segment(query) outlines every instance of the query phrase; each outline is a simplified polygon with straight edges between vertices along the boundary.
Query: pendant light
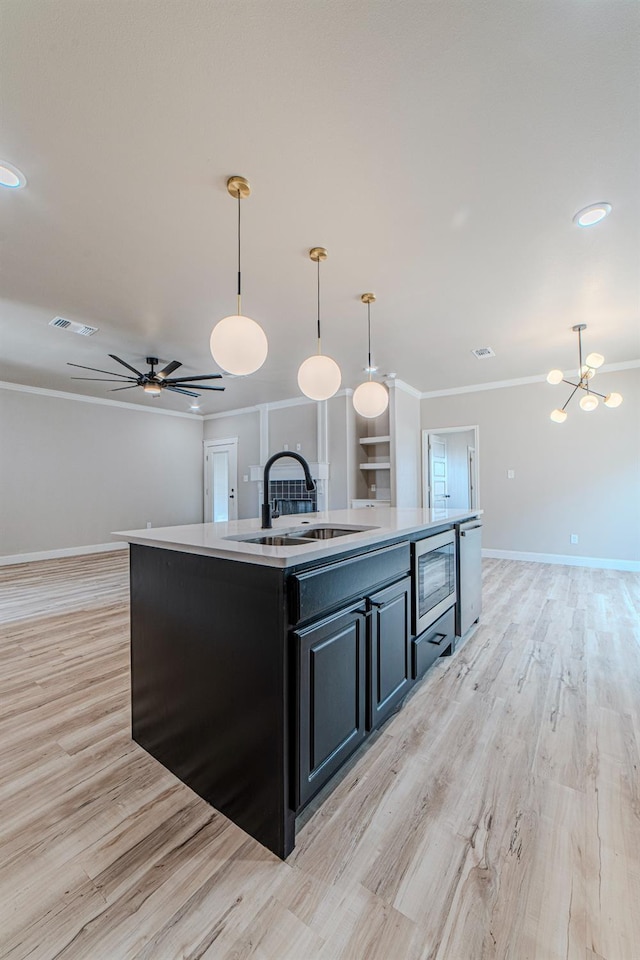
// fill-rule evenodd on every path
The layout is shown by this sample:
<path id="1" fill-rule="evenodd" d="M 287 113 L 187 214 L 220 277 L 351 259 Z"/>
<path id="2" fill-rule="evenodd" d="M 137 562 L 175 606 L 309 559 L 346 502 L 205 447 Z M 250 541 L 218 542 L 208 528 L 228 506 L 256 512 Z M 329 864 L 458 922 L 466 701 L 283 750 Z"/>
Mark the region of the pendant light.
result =
<path id="1" fill-rule="evenodd" d="M 558 369 L 551 370 L 547 377 L 547 382 L 553 385 L 563 382 L 574 388 L 563 407 L 552 411 L 550 418 L 553 422 L 562 423 L 567 419 L 566 407 L 578 390 L 585 391 L 579 402 L 580 408 L 586 412 L 591 412 L 599 406 L 599 398 L 603 398 L 605 406 L 612 408 L 619 406 L 624 398 L 618 393 L 601 394 L 591 389 L 590 382 L 597 370 L 604 362 L 604 358 L 601 354 L 594 352 L 588 354 L 583 364 L 581 332 L 586 329 L 586 324 L 573 325 L 572 330 L 578 334 L 579 367 L 578 365 L 579 379 L 577 384 L 564 378 L 563 372 Z"/>
<path id="2" fill-rule="evenodd" d="M 227 182 L 228 193 L 237 200 L 238 206 L 237 232 L 238 236 L 237 309 L 237 314 L 225 317 L 214 326 L 210 339 L 210 348 L 213 358 L 220 367 L 228 373 L 240 376 L 252 374 L 262 366 L 267 356 L 268 346 L 266 335 L 259 324 L 241 313 L 241 201 L 250 196 L 251 189 L 247 180 L 240 176 L 232 176 Z"/>
<path id="3" fill-rule="evenodd" d="M 358 386 L 353 395 L 353 404 L 356 412 L 365 418 L 372 419 L 381 415 L 387 408 L 389 401 L 389 394 L 385 385 L 372 379 L 373 369 L 371 355 L 371 328 L 370 309 L 371 303 L 376 301 L 375 293 L 366 293 L 361 295 L 361 301 L 367 305 L 368 339 L 368 364 L 366 369 L 368 373 L 369 379 Z"/>
<path id="4" fill-rule="evenodd" d="M 328 258 L 327 250 L 322 247 L 314 247 L 309 252 L 310 259 L 317 264 L 317 354 L 308 357 L 299 367 L 297 379 L 299 387 L 303 394 L 313 400 L 320 401 L 327 400 L 337 392 L 341 383 L 341 372 L 337 363 L 330 357 L 322 354 L 321 345 L 320 296 L 320 263 Z"/>

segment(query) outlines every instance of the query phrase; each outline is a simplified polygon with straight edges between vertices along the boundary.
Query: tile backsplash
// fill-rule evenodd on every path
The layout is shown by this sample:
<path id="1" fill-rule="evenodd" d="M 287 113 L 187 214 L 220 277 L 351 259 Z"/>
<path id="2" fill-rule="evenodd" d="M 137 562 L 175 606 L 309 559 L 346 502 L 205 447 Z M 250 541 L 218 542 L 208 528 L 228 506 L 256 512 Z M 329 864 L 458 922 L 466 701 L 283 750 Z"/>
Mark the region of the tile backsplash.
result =
<path id="1" fill-rule="evenodd" d="M 274 500 L 283 501 L 287 500 L 296 501 L 309 501 L 312 503 L 311 512 L 315 512 L 317 508 L 317 491 L 308 491 L 304 480 L 270 480 L 269 485 L 269 499 L 272 503 Z"/>

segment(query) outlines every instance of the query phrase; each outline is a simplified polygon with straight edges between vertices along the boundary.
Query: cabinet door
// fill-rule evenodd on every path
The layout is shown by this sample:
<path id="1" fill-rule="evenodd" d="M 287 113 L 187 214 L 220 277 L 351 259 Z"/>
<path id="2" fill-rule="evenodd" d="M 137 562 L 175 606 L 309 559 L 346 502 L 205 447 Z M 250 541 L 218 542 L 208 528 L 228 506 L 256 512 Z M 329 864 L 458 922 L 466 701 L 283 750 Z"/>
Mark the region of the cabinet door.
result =
<path id="1" fill-rule="evenodd" d="M 365 737 L 365 707 L 366 693 L 365 670 L 366 642 L 366 616 L 361 606 L 353 606 L 312 626 L 294 633 L 297 655 L 298 678 L 297 719 L 298 740 L 296 753 L 297 767 L 294 777 L 294 806 L 296 810 L 308 801 L 335 772 Z"/>
<path id="2" fill-rule="evenodd" d="M 370 635 L 370 653 L 368 725 L 370 729 L 381 723 L 394 709 L 407 693 L 411 684 L 410 641 L 410 622 L 411 578 L 407 577 L 397 583 L 376 593 L 369 598 L 369 603 L 372 608 Z"/>

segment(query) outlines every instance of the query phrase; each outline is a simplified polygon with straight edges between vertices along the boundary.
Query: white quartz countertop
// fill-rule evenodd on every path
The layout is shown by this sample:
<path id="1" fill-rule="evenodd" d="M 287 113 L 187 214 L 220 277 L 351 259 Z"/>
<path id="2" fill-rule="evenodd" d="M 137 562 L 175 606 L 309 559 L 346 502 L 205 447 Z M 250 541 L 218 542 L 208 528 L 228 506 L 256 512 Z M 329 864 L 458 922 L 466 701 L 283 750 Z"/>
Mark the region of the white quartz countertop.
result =
<path id="1" fill-rule="evenodd" d="M 328 559 L 361 547 L 365 547 L 432 528 L 464 521 L 482 514 L 483 510 L 439 510 L 411 508 L 374 507 L 366 508 L 325 511 L 316 513 L 280 517 L 274 520 L 272 530 L 263 531 L 259 519 L 177 526 L 114 532 L 114 538 L 136 544 L 283 568 L 322 558 Z M 300 531 L 312 526 L 350 526 L 371 528 L 366 530 L 325 540 L 311 541 L 301 545 L 269 546 L 225 538 L 246 535 L 278 534 Z"/>

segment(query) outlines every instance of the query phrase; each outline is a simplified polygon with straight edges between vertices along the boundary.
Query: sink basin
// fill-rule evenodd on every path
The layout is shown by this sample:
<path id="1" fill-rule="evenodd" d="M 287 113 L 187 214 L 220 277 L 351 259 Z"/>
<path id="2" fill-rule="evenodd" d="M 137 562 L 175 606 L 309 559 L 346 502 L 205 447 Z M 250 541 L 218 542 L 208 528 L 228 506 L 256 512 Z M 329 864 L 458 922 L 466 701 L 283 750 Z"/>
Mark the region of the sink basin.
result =
<path id="1" fill-rule="evenodd" d="M 356 533 L 363 532 L 368 528 L 349 528 L 327 527 L 311 527 L 307 530 L 295 530 L 295 536 L 311 540 L 324 540 Z"/>
<path id="2" fill-rule="evenodd" d="M 272 535 L 267 535 L 249 538 L 243 538 L 243 542 L 247 543 L 271 546 L 284 546 L 307 545 L 311 542 L 309 538 L 303 539 L 296 536 L 279 535 L 276 534 Z"/>
<path id="3" fill-rule="evenodd" d="M 326 540 L 357 533 L 364 532 L 379 528 L 371 525 L 365 526 L 335 527 L 328 525 L 316 525 L 305 527 L 301 526 L 294 529 L 287 529 L 276 532 L 257 535 L 254 533 L 229 536 L 223 539 L 254 544 L 273 546 L 292 546 L 308 544 L 314 541 Z"/>

